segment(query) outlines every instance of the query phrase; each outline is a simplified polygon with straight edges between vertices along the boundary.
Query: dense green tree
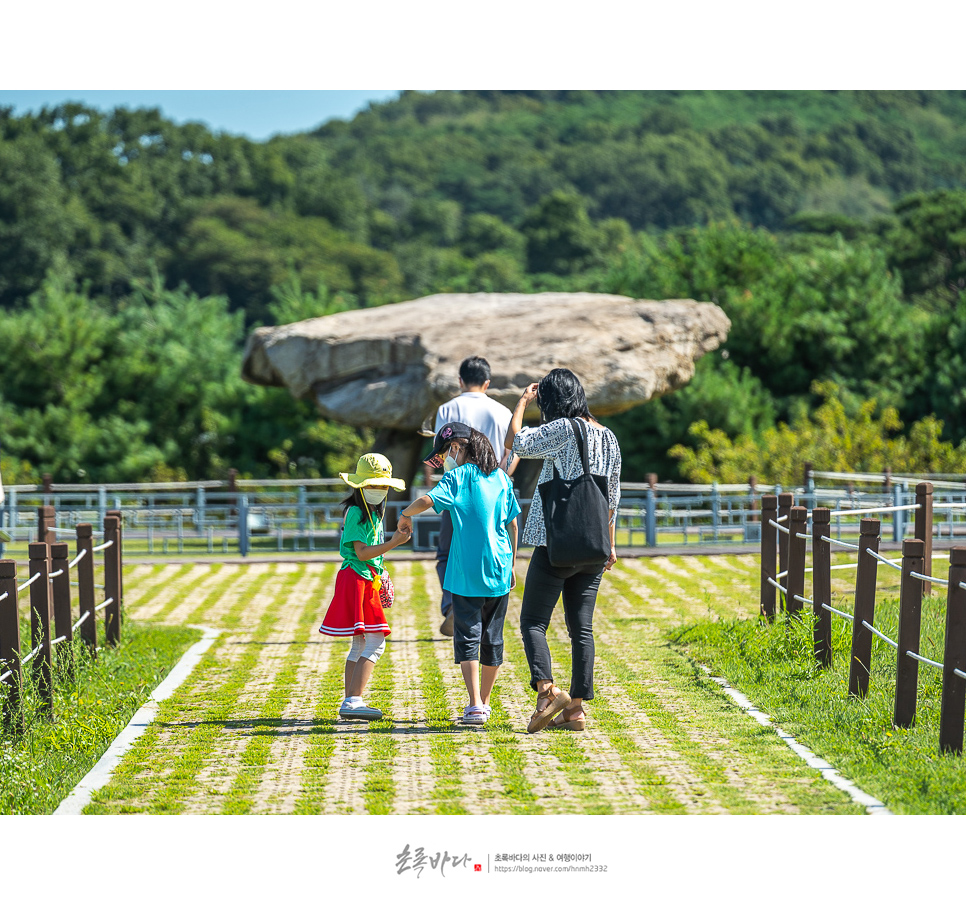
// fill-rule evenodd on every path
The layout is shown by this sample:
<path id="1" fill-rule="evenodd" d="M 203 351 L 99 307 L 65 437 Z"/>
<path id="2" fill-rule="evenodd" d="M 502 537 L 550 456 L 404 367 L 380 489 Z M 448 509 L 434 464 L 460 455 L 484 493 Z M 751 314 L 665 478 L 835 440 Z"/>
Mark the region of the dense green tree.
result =
<path id="1" fill-rule="evenodd" d="M 393 256 L 353 241 L 320 217 L 300 217 L 266 210 L 243 198 L 217 198 L 202 207 L 185 228 L 182 239 L 176 248 L 177 262 L 171 272 L 175 280 L 184 281 L 204 295 L 227 295 L 233 306 L 243 309 L 250 320 L 261 321 L 268 317 L 267 306 L 271 288 L 284 282 L 291 271 L 296 271 L 305 287 L 313 288 L 321 284 L 333 290 L 348 292 L 367 304 L 385 302 L 399 291 L 402 279 Z"/>
<path id="2" fill-rule="evenodd" d="M 240 374 L 243 314 L 231 311 L 224 297 L 199 297 L 185 289 L 166 290 L 157 276 L 115 307 L 97 303 L 62 277 L 52 274 L 31 298 L 27 309 L 0 312 L 0 363 L 3 367 L 0 407 L 3 417 L 4 479 L 11 483 L 49 471 L 57 482 L 91 482 L 223 478 L 230 465 L 251 476 L 320 476 L 346 465 L 367 434 L 320 420 L 310 404 L 294 402 L 288 392 L 255 387 L 242 381 Z M 302 314 L 320 304 L 329 311 L 343 304 L 321 292 L 309 297 L 291 281 L 278 291 L 272 307 L 281 313 L 298 308 L 293 299 L 303 297 Z"/>
<path id="3" fill-rule="evenodd" d="M 59 481 L 149 479 L 153 468 L 163 463 L 163 452 L 146 441 L 151 425 L 147 411 L 132 423 L 116 409 L 108 382 L 118 355 L 115 347 L 120 327 L 119 317 L 96 305 L 62 278 L 53 275 L 30 299 L 28 309 L 0 314 L 0 363 L 3 367 L 3 386 L 0 403 L 4 420 L 4 449 L 18 459 L 54 476 Z"/>
<path id="4" fill-rule="evenodd" d="M 526 253 L 526 240 L 523 234 L 509 226 L 498 217 L 490 214 L 479 213 L 468 216 L 464 223 L 460 243 L 465 254 L 470 257 L 476 257 L 482 254 L 503 251 L 521 263 Z"/>
<path id="5" fill-rule="evenodd" d="M 5 473 L 27 475 L 52 469 L 59 479 L 167 478 L 220 473 L 229 464 L 253 475 L 328 473 L 369 434 L 318 421 L 312 405 L 239 382 L 240 351 L 247 328 L 444 291 L 607 291 L 652 298 L 690 297 L 719 303 L 733 323 L 723 351 L 704 359 L 688 388 L 612 420 L 629 446 L 627 473 L 680 474 L 668 448 L 701 448 L 700 419 L 714 436 L 762 444 L 777 420 L 790 424 L 823 405 L 812 382 L 834 383 L 845 415 L 855 416 L 873 399 L 923 440 L 943 434 L 950 446 L 966 435 L 964 345 L 966 270 L 966 92 L 579 92 L 541 91 L 411 92 L 313 132 L 257 143 L 194 123 L 175 125 L 155 109 L 99 111 L 68 103 L 22 117 L 0 108 L 0 395 L 5 422 Z"/>
<path id="6" fill-rule="evenodd" d="M 700 419 L 729 437 L 756 436 L 774 424 L 777 412 L 773 399 L 761 381 L 747 368 L 740 368 L 718 351 L 698 361 L 694 378 L 684 388 L 619 415 L 605 418 L 605 423 L 614 430 L 621 444 L 624 479 L 643 481 L 648 473 L 656 473 L 662 481 L 679 478 L 678 459 L 669 456 L 668 451 L 672 444 L 681 442 L 696 448 L 701 440 L 690 429 Z"/>
<path id="7" fill-rule="evenodd" d="M 534 273 L 574 273 L 588 266 L 595 256 L 597 238 L 582 199 L 577 195 L 558 191 L 549 195 L 528 212 L 522 224 L 521 229 L 526 239 L 527 270 Z"/>
<path id="8" fill-rule="evenodd" d="M 908 385 L 910 370 L 920 370 L 924 321 L 903 304 L 899 281 L 890 274 L 884 253 L 868 242 L 839 240 L 831 246 L 814 246 L 803 252 L 787 252 L 778 237 L 733 223 L 667 235 L 658 246 L 652 243 L 642 255 L 629 258 L 608 278 L 609 291 L 643 297 L 690 297 L 718 302 L 733 322 L 726 347 L 737 365 L 750 368 L 779 400 L 807 396 L 813 379 L 837 380 L 895 405 Z"/>
<path id="9" fill-rule="evenodd" d="M 896 411 L 890 408 L 880 410 L 875 400 L 868 400 L 850 410 L 838 396 L 835 385 L 817 385 L 816 392 L 824 400 L 813 414 L 799 410 L 790 424 L 781 423 L 757 436 L 744 434 L 733 439 L 720 429 L 712 429 L 705 420 L 698 420 L 689 431 L 700 441 L 695 449 L 679 443 L 671 449 L 671 456 L 680 460 L 683 474 L 695 482 L 745 483 L 750 475 L 756 475 L 763 484 L 799 485 L 802 461 L 810 461 L 815 467 L 835 471 L 881 472 L 886 466 L 897 472 L 966 473 L 966 440 L 956 447 L 940 438 L 944 426 L 932 416 L 914 423 L 907 436 L 899 434 L 903 427 Z"/>
<path id="10" fill-rule="evenodd" d="M 966 287 L 966 191 L 939 190 L 915 195 L 900 202 L 896 209 L 898 225 L 889 237 L 890 260 L 900 272 L 906 293 L 940 303 L 952 303 Z"/>
<path id="11" fill-rule="evenodd" d="M 82 210 L 73 203 L 62 183 L 55 157 L 38 138 L 28 136 L 12 140 L 0 140 L 0 300 L 12 300 L 36 289 L 47 270 L 57 264 L 66 265 L 68 252 L 83 219 Z"/>

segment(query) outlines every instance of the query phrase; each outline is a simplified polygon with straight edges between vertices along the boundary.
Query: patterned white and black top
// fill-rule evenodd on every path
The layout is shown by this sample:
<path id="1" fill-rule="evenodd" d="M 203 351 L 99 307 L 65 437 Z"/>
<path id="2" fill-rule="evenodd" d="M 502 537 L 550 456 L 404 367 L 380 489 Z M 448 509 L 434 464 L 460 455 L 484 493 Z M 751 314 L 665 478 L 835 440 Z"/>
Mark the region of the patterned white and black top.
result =
<path id="1" fill-rule="evenodd" d="M 521 458 L 544 458 L 544 463 L 537 485 L 552 479 L 554 464 L 564 479 L 573 480 L 583 472 L 580 450 L 569 419 L 558 419 L 535 428 L 524 428 L 514 436 L 511 458 L 515 455 Z M 610 429 L 581 421 L 581 429 L 588 435 L 589 467 L 591 473 L 607 477 L 609 507 L 616 512 L 620 499 L 621 452 L 616 437 Z M 524 543 L 534 546 L 546 546 L 546 532 L 542 504 L 539 494 L 535 489 L 522 538 Z"/>

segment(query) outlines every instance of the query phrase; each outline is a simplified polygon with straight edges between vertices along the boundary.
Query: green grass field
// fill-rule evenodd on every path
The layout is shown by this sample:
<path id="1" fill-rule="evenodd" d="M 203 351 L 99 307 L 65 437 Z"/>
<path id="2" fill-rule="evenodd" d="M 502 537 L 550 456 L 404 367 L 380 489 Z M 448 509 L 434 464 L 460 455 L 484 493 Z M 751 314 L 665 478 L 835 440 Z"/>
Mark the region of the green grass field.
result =
<path id="1" fill-rule="evenodd" d="M 525 733 L 534 698 L 519 632 L 519 609 L 525 573 L 521 562 L 505 631 L 506 657 L 492 700 L 493 714 L 485 728 L 469 728 L 456 722 L 467 698 L 449 640 L 439 634 L 439 587 L 432 562 L 391 562 L 398 600 L 389 614 L 393 632 L 368 690 L 368 700 L 386 713 L 379 723 L 351 723 L 337 719 L 346 642 L 315 633 L 331 594 L 336 564 L 283 557 L 268 563 L 199 562 L 126 565 L 126 644 L 101 665 L 103 684 L 59 695 L 58 724 L 38 727 L 27 741 L 5 741 L 0 786 L 8 812 L 52 809 L 120 729 L 161 674 L 196 635 L 185 624 L 206 624 L 222 633 L 90 803 L 87 813 L 529 814 L 861 813 L 865 811 L 797 758 L 774 733 L 739 710 L 701 668 L 725 677 L 781 726 L 898 814 L 964 812 L 963 760 L 938 755 L 938 672 L 921 668 L 917 725 L 905 731 L 891 727 L 895 652 L 875 640 L 870 694 L 861 701 L 846 697 L 850 629 L 844 621 L 834 620 L 835 664 L 823 671 L 811 659 L 810 619 L 766 625 L 758 621 L 758 556 L 744 555 L 625 558 L 603 579 L 596 617 L 595 698 L 589 702 L 587 731 Z M 569 641 L 559 607 L 548 634 L 559 684 L 569 686 Z M 894 636 L 898 574 L 883 571 L 875 625 Z M 933 597 L 924 608 L 922 653 L 941 656 L 943 599 Z M 853 571 L 835 572 L 833 605 L 849 610 Z M 146 661 L 124 653 L 142 643 Z"/>
<path id="2" fill-rule="evenodd" d="M 330 563 L 141 565 L 128 586 L 129 601 L 137 618 L 168 623 L 201 622 L 222 630 L 222 636 L 123 760 L 110 784 L 88 806 L 89 813 L 396 813 L 441 814 L 506 813 L 862 813 L 861 809 L 790 753 L 775 735 L 743 714 L 665 635 L 680 620 L 708 618 L 704 601 L 679 600 L 677 582 L 694 580 L 693 557 L 652 567 L 633 559 L 606 580 L 599 602 L 595 698 L 590 702 L 588 731 L 525 733 L 534 698 L 517 625 L 524 567 L 506 626 L 506 660 L 492 700 L 493 716 L 485 729 L 467 728 L 456 721 L 467 699 L 449 641 L 437 632 L 439 588 L 432 563 L 393 563 L 398 601 L 389 615 L 394 630 L 369 688 L 369 701 L 387 713 L 382 722 L 349 724 L 336 718 L 346 644 L 314 633 L 329 598 L 336 567 Z M 748 556 L 721 564 L 709 560 L 700 568 L 723 586 L 740 586 L 722 611 L 730 617 L 745 615 L 757 600 L 749 588 L 755 572 Z M 550 629 L 551 647 L 565 685 L 569 679 L 569 641 L 559 612 Z"/>

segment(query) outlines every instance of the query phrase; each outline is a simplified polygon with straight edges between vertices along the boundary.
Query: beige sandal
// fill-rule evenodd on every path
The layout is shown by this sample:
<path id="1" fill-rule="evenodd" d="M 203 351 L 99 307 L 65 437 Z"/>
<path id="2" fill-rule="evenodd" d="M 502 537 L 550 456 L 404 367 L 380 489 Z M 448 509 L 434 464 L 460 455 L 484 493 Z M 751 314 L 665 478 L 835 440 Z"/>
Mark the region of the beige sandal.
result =
<path id="1" fill-rule="evenodd" d="M 527 733 L 534 733 L 546 727 L 558 712 L 571 703 L 571 697 L 566 691 L 558 690 L 556 694 L 545 708 L 534 712 L 527 727 Z M 551 684 L 547 692 L 538 694 L 538 700 L 550 697 L 554 688 Z"/>
<path id="2" fill-rule="evenodd" d="M 586 724 L 586 720 L 585 716 L 568 720 L 563 717 L 563 712 L 546 725 L 548 729 L 563 729 L 577 731 L 581 731 L 585 730 Z"/>

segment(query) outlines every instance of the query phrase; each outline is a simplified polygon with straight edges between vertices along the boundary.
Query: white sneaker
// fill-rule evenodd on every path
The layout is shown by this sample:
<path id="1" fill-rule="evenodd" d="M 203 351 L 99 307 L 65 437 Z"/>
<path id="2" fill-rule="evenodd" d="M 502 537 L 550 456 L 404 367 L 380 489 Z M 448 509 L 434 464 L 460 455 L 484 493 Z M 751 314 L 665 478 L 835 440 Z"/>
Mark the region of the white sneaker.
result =
<path id="1" fill-rule="evenodd" d="M 339 717 L 347 717 L 345 713 L 357 708 L 365 706 L 361 698 L 351 702 L 348 697 L 343 697 L 339 709 Z"/>
<path id="2" fill-rule="evenodd" d="M 381 719 L 384 715 L 380 710 L 362 704 L 340 709 L 340 717 L 349 720 L 361 720 L 372 721 Z"/>

